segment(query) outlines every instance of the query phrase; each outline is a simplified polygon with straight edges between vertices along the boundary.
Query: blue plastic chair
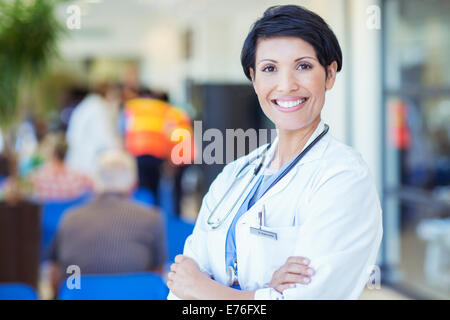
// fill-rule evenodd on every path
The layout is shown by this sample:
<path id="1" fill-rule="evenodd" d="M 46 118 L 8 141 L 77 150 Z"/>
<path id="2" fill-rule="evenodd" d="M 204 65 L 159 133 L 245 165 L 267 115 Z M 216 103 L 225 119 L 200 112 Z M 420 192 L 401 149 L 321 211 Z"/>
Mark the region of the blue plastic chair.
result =
<path id="1" fill-rule="evenodd" d="M 163 213 L 163 219 L 165 224 L 166 230 L 168 249 L 168 264 L 173 263 L 176 255 L 183 253 L 185 241 L 188 236 L 192 234 L 194 228 L 194 224 L 184 220 L 175 215 L 173 196 L 173 185 L 166 179 L 162 179 L 159 186 L 160 191 L 159 196 L 161 210 Z"/>
<path id="2" fill-rule="evenodd" d="M 155 196 L 152 191 L 146 188 L 137 188 L 131 197 L 134 201 L 138 202 L 147 206 L 154 206 L 156 202 L 155 200 Z"/>
<path id="3" fill-rule="evenodd" d="M 56 233 L 60 223 L 62 219 L 67 212 L 67 210 L 85 203 L 91 198 L 91 195 L 85 195 L 76 199 L 68 201 L 54 202 L 47 202 L 43 203 L 42 208 L 42 215 L 41 226 L 42 230 L 41 253 L 41 261 L 46 260 L 50 249 L 51 244 Z"/>
<path id="4" fill-rule="evenodd" d="M 194 224 L 183 220 L 177 217 L 172 216 L 168 216 L 165 218 L 166 226 L 166 230 L 168 246 L 169 259 L 169 263 L 173 263 L 175 256 L 183 253 L 185 241 L 188 236 L 192 234 L 194 228 Z"/>
<path id="5" fill-rule="evenodd" d="M 29 286 L 24 284 L 18 283 L 4 283 L 0 285 L 0 300 L 37 300 L 38 296 L 36 290 Z"/>
<path id="6" fill-rule="evenodd" d="M 173 196 L 173 186 L 170 181 L 164 178 L 160 180 L 158 194 L 159 204 L 160 208 L 165 216 L 175 217 L 176 216 Z"/>
<path id="7" fill-rule="evenodd" d="M 58 299 L 63 300 L 166 300 L 169 291 L 161 276 L 153 273 L 134 273 L 132 274 L 84 275 L 80 279 L 80 289 L 69 289 L 65 281 L 60 287 Z"/>

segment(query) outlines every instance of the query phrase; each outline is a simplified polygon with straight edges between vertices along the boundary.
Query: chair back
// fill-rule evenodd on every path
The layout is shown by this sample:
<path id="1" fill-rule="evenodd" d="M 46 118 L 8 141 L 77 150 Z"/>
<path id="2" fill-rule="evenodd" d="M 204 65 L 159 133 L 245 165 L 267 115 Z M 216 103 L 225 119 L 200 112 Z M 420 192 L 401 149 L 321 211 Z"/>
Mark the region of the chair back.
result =
<path id="1" fill-rule="evenodd" d="M 180 218 L 173 216 L 165 216 L 166 224 L 166 230 L 168 247 L 169 257 L 169 263 L 173 263 L 175 256 L 183 253 L 184 247 L 185 242 L 188 236 L 192 234 L 194 228 L 194 224 L 186 221 Z"/>
<path id="2" fill-rule="evenodd" d="M 118 274 L 96 275 L 85 275 L 80 277 L 80 289 L 74 288 L 70 289 L 66 282 L 62 283 L 59 292 L 58 299 L 63 300 L 166 300 L 169 290 L 159 274 L 149 273 Z"/>
<path id="3" fill-rule="evenodd" d="M 76 199 L 67 201 L 58 201 L 46 202 L 42 204 L 42 215 L 41 226 L 42 230 L 41 253 L 41 261 L 47 260 L 51 244 L 54 238 L 58 228 L 64 216 L 68 211 L 68 210 L 85 203 L 90 199 L 90 195 L 85 195 Z"/>
<path id="4" fill-rule="evenodd" d="M 0 283 L 0 300 L 37 300 L 38 296 L 35 289 L 27 285 L 20 283 Z"/>
<path id="5" fill-rule="evenodd" d="M 133 193 L 131 197 L 132 199 L 133 200 L 139 203 L 143 204 L 147 206 L 154 206 L 156 202 L 155 200 L 155 196 L 152 191 L 146 188 L 137 188 Z"/>
<path id="6" fill-rule="evenodd" d="M 158 196 L 159 202 L 159 206 L 162 212 L 165 216 L 174 217 L 178 216 L 177 215 L 176 211 L 175 213 L 174 195 L 173 186 L 172 182 L 168 179 L 166 178 L 162 178 L 159 184 Z"/>

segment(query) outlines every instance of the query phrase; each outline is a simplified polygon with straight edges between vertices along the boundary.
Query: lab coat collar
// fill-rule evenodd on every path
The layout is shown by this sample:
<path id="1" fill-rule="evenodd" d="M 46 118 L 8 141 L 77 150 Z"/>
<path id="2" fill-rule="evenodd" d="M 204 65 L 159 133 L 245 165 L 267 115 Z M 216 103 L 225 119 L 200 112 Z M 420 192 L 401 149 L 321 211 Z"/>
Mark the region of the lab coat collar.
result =
<path id="1" fill-rule="evenodd" d="M 265 201 L 272 196 L 282 191 L 290 182 L 295 175 L 296 175 L 299 168 L 303 164 L 321 159 L 328 144 L 329 143 L 330 135 L 326 134 L 314 147 L 310 149 L 298 163 L 289 172 L 264 195 L 254 204 L 257 204 Z M 321 121 L 303 149 L 305 149 L 315 138 L 321 134 L 325 126 L 323 122 Z M 269 153 L 264 162 L 264 168 L 266 168 L 269 163 L 272 159 L 278 143 L 277 137 L 276 139 L 268 151 Z"/>
<path id="2" fill-rule="evenodd" d="M 330 136 L 328 132 L 316 145 L 307 152 L 304 156 L 296 165 L 296 167 L 302 164 L 317 160 L 321 158 L 329 142 Z M 322 119 L 313 133 L 303 148 L 302 151 L 316 138 L 323 132 L 325 125 Z M 268 151 L 268 154 L 264 162 L 264 167 L 266 167 L 273 158 L 275 152 L 277 148 L 278 142 L 278 135 L 272 143 L 272 144 Z"/>

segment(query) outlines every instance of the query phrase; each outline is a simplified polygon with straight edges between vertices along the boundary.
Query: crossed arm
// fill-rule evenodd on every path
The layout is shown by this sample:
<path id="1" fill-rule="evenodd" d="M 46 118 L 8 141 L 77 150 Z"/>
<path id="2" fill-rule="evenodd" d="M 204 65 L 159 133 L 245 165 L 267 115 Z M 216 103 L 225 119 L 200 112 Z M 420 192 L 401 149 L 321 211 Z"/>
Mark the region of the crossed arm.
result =
<path id="1" fill-rule="evenodd" d="M 243 291 L 224 286 L 210 278 L 209 274 L 200 271 L 197 263 L 192 259 L 183 255 L 178 255 L 175 259 L 175 263 L 171 265 L 167 283 L 170 290 L 178 297 L 182 299 L 197 300 L 209 300 L 213 299 L 222 300 L 254 300 L 255 291 Z M 314 275 L 314 270 L 308 266 L 310 260 L 300 257 L 290 257 L 281 268 L 274 272 L 269 286 L 280 292 L 292 287 L 297 283 L 309 284 L 311 280 L 310 276 Z"/>

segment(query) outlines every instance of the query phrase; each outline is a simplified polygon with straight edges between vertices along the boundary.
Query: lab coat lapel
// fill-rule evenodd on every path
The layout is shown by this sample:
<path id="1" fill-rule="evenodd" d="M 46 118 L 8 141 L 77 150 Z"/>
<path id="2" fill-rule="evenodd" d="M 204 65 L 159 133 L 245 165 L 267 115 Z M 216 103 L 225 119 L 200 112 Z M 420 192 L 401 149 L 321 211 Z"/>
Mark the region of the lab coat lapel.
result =
<path id="1" fill-rule="evenodd" d="M 286 174 L 283 178 L 270 189 L 267 192 L 263 197 L 256 202 L 260 201 L 264 201 L 273 196 L 283 191 L 290 182 L 296 175 L 298 170 L 301 170 L 301 167 L 306 163 L 320 159 L 328 143 L 329 139 L 329 135 L 327 134 L 312 148 L 308 151 L 298 163 L 292 168 L 290 172 Z M 308 141 L 305 145 L 303 149 L 305 149 L 308 145 L 312 143 L 314 139 L 320 135 L 324 129 L 325 124 L 321 121 L 314 132 L 311 136 Z M 272 148 L 271 159 L 276 148 Z M 278 144 L 278 136 L 276 141 Z"/>
<path id="2" fill-rule="evenodd" d="M 258 200 L 255 204 L 259 201 L 264 201 L 273 196 L 283 191 L 289 184 L 292 179 L 296 174 L 299 166 L 299 164 L 298 164 L 293 168 L 277 183 L 270 189 L 269 189 L 265 195 Z"/>

